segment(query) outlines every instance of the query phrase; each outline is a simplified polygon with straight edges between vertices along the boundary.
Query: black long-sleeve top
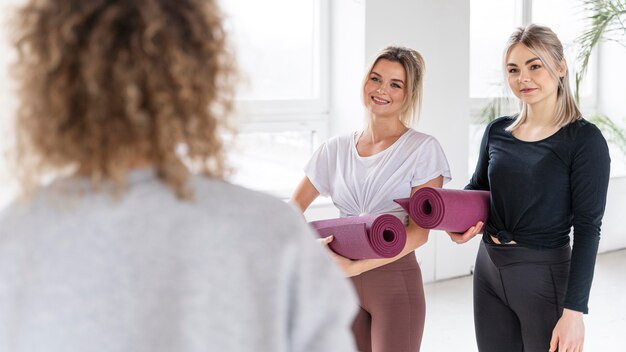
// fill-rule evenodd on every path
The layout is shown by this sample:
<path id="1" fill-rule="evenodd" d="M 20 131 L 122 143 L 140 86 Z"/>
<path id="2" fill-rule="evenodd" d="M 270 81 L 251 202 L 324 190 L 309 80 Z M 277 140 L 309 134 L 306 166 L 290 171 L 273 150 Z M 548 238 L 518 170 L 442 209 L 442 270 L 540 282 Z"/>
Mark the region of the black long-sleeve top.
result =
<path id="1" fill-rule="evenodd" d="M 600 228 L 605 207 L 610 167 L 610 159 L 606 141 L 597 127 L 584 119 L 578 120 L 563 127 L 554 134 L 540 141 L 529 142 L 520 140 L 504 129 L 514 121 L 512 117 L 500 117 L 487 126 L 481 144 L 479 157 L 476 169 L 466 189 L 487 190 L 491 192 L 490 215 L 485 227 L 486 232 L 495 236 L 502 242 L 515 241 L 522 246 L 539 249 L 554 249 L 568 244 L 570 231 L 573 226 L 573 245 L 565 308 L 586 313 L 600 235 Z"/>

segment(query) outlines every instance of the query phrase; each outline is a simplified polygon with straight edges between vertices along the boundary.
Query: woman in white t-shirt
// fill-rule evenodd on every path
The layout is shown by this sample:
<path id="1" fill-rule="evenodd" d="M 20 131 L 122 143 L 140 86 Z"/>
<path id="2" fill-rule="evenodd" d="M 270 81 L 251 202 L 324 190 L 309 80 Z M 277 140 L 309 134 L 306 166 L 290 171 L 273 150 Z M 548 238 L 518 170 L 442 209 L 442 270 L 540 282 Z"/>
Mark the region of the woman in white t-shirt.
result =
<path id="1" fill-rule="evenodd" d="M 363 85 L 363 102 L 369 113 L 368 125 L 364 130 L 328 140 L 315 152 L 305 169 L 306 175 L 293 194 L 292 200 L 303 212 L 318 195 L 330 196 L 343 217 L 386 213 L 395 215 L 407 224 L 407 242 L 401 253 L 394 258 L 384 259 L 350 260 L 329 251 L 346 275 L 351 278 L 359 296 L 361 309 L 352 325 L 359 351 L 419 351 L 424 327 L 425 305 L 422 279 L 414 250 L 427 241 L 429 231 L 416 225 L 393 199 L 408 197 L 423 186 L 440 187 L 450 179 L 449 165 L 437 139 L 409 128 L 418 115 L 422 96 L 424 60 L 416 50 L 402 47 L 388 47 L 377 55 L 365 77 Z M 332 241 L 332 235 L 322 241 L 327 244 Z"/>

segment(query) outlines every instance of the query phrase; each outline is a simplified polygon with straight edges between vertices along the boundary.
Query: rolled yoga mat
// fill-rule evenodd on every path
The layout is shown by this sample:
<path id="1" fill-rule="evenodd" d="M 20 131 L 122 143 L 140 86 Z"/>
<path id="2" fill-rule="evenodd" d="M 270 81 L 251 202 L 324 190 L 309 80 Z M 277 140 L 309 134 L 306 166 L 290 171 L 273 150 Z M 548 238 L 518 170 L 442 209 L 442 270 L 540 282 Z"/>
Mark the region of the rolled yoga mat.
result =
<path id="1" fill-rule="evenodd" d="M 324 238 L 330 235 L 334 236 L 333 242 L 329 243 L 329 247 L 338 254 L 350 259 L 392 258 L 401 252 L 406 242 L 406 229 L 402 221 L 393 215 L 382 214 L 380 215 L 369 215 L 314 221 L 309 223 L 318 233 L 320 237 Z"/>
<path id="2" fill-rule="evenodd" d="M 424 187 L 415 192 L 410 198 L 398 199 L 394 200 L 406 210 L 413 221 L 422 228 L 433 229 L 462 233 L 480 221 L 486 222 L 489 214 L 489 201 L 490 195 L 489 191 L 459 190 Z"/>

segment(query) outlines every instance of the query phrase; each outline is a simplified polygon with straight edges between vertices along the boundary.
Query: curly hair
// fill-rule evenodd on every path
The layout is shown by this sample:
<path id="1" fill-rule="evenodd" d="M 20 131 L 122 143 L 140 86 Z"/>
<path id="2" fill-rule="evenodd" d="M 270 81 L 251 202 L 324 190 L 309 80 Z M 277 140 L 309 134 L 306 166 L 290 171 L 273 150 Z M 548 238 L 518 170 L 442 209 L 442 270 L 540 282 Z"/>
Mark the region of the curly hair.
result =
<path id="1" fill-rule="evenodd" d="M 14 162 L 24 190 L 32 190 L 45 177 L 69 170 L 88 176 L 96 187 L 108 181 L 118 190 L 125 188 L 128 171 L 142 162 L 153 165 L 159 178 L 171 187 L 179 197 L 184 198 L 192 195 L 186 186 L 191 170 L 214 178 L 223 178 L 226 169 L 221 131 L 234 131 L 227 118 L 231 115 L 236 73 L 233 57 L 228 49 L 221 13 L 214 0 L 32 0 L 19 10 L 15 23 L 17 31 L 16 43 L 20 59 L 16 67 L 20 101 L 16 119 L 17 139 Z"/>

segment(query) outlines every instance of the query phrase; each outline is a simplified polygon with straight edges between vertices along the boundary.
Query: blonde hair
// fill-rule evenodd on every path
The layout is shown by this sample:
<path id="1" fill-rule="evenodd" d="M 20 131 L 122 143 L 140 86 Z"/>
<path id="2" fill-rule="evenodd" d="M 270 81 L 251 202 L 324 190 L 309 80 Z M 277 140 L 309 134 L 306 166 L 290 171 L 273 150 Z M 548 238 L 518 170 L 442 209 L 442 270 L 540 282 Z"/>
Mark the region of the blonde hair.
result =
<path id="1" fill-rule="evenodd" d="M 558 81 L 557 98 L 556 108 L 554 120 L 555 125 L 559 126 L 563 126 L 582 118 L 582 114 L 579 110 L 569 84 L 569 70 L 563 66 L 565 58 L 562 44 L 555 33 L 549 27 L 533 24 L 523 27 L 519 27 L 510 37 L 505 48 L 504 59 L 504 71 L 506 72 L 506 62 L 514 46 L 520 44 L 524 46 L 541 60 L 554 80 Z M 521 125 L 527 119 L 527 104 L 522 102 L 520 112 L 513 123 L 506 129 L 512 131 Z M 560 70 L 565 70 L 564 76 L 560 77 L 557 72 Z"/>
<path id="2" fill-rule="evenodd" d="M 363 90 L 375 65 L 381 60 L 386 60 L 399 63 L 403 66 L 407 77 L 406 88 L 407 93 L 403 102 L 400 114 L 400 120 L 405 126 L 409 127 L 418 121 L 421 108 L 423 89 L 423 80 L 425 65 L 424 59 L 419 52 L 410 48 L 395 46 L 389 46 L 379 52 L 367 71 L 362 84 L 362 97 L 364 104 L 366 100 Z"/>
<path id="3" fill-rule="evenodd" d="M 20 59 L 17 69 L 20 103 L 16 121 L 17 139 L 14 159 L 23 188 L 27 191 L 33 189 L 44 176 L 64 170 L 80 170 L 96 186 L 110 180 L 116 189 L 124 188 L 128 172 L 138 160 L 149 162 L 155 167 L 158 177 L 173 189 L 179 197 L 190 196 L 186 186 L 190 172 L 185 164 L 194 166 L 198 173 L 218 178 L 223 177 L 225 170 L 222 140 L 218 132 L 231 128 L 227 118 L 231 112 L 235 70 L 222 25 L 222 16 L 215 0 L 130 0 L 118 1 L 96 0 L 32 0 L 21 8 L 15 20 L 17 32 L 16 44 Z"/>

